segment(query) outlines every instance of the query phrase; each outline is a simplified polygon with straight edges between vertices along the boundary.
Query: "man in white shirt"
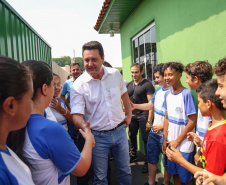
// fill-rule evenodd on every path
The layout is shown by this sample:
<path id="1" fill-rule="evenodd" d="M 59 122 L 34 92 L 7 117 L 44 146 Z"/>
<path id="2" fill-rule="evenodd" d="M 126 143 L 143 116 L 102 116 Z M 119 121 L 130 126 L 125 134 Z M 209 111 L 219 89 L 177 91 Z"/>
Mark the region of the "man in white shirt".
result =
<path id="1" fill-rule="evenodd" d="M 93 149 L 92 162 L 94 173 L 94 183 L 99 185 L 103 184 L 106 185 L 107 182 L 108 155 L 111 148 L 114 157 L 118 173 L 119 183 L 123 185 L 131 185 L 131 171 L 129 163 L 129 149 L 126 128 L 130 123 L 132 114 L 130 104 L 129 97 L 122 77 L 119 71 L 113 68 L 107 68 L 102 65 L 104 62 L 104 52 L 101 44 L 96 41 L 92 41 L 83 45 L 83 54 L 85 71 L 76 81 L 73 85 L 71 91 L 71 113 L 73 116 L 73 121 L 76 127 L 80 128 L 86 131 L 86 122 L 90 120 L 91 124 L 90 127 L 95 138 L 95 146 Z M 122 99 L 125 110 L 125 115 L 123 112 L 120 99 Z"/>

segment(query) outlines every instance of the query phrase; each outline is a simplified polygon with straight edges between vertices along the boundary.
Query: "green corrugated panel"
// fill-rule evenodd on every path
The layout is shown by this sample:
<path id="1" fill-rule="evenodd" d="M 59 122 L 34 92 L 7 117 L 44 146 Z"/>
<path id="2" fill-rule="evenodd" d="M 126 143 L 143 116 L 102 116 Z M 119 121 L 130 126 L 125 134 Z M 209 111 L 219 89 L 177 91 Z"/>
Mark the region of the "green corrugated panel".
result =
<path id="1" fill-rule="evenodd" d="M 3 55 L 8 56 L 20 62 L 27 60 L 41 60 L 51 65 L 52 65 L 51 51 L 51 47 L 33 28 L 14 10 L 5 0 L 1 0 L 0 3 L 0 54 Z"/>
<path id="2" fill-rule="evenodd" d="M 3 5 L 0 3 L 0 26 L 1 24 L 0 33 L 0 53 L 2 53 L 2 55 L 6 55 L 5 44 L 5 30 L 1 28 L 5 27 L 4 14 L 3 10 L 4 11 Z"/>

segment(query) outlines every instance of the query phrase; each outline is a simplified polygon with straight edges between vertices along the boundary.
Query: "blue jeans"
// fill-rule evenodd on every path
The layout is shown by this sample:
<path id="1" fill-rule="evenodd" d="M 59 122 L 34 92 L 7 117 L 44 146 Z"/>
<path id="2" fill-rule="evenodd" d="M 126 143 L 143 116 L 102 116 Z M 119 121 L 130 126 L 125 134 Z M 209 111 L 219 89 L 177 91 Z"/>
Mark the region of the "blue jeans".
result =
<path id="1" fill-rule="evenodd" d="M 128 138 L 127 140 L 126 130 L 124 125 L 123 125 L 112 131 L 96 131 L 92 130 L 95 140 L 95 146 L 92 151 L 92 164 L 94 172 L 94 185 L 106 185 L 108 184 L 107 180 L 108 158 L 109 153 L 111 148 L 114 158 L 117 169 L 119 182 L 120 185 L 131 185 L 131 180 L 132 180 L 130 164 Z"/>

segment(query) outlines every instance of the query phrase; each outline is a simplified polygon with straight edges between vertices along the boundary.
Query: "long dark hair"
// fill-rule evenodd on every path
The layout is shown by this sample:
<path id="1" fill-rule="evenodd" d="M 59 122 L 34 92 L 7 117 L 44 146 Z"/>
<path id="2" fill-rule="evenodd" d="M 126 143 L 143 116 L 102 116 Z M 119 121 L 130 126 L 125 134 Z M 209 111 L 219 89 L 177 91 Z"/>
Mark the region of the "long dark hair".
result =
<path id="1" fill-rule="evenodd" d="M 50 85 L 52 80 L 53 80 L 53 74 L 51 69 L 49 65 L 41 61 L 30 60 L 28 61 L 24 61 L 22 64 L 27 67 L 32 71 L 33 87 L 34 93 L 32 99 L 33 101 L 36 100 L 37 96 L 37 92 L 40 87 L 41 89 L 41 93 L 43 84 L 47 84 L 48 86 Z M 28 162 L 23 156 L 22 154 L 25 137 L 26 126 L 25 128 L 15 131 L 12 132 L 8 138 L 7 144 L 28 166 L 32 167 Z"/>
<path id="2" fill-rule="evenodd" d="M 21 99 L 23 94 L 28 91 L 28 81 L 31 76 L 31 75 L 25 66 L 22 65 L 18 62 L 10 58 L 0 55 L 0 115 L 1 115 L 3 107 L 2 106 L 5 99 L 11 96 L 15 98 L 16 100 L 20 100 Z"/>

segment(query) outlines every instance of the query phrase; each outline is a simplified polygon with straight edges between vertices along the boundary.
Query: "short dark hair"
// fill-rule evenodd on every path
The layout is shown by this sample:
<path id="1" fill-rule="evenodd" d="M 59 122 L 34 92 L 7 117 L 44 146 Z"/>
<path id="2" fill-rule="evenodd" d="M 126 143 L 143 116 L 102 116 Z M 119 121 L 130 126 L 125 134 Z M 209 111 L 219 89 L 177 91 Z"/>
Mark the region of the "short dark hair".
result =
<path id="1" fill-rule="evenodd" d="M 53 78 L 55 76 L 59 78 L 60 79 L 61 79 L 59 75 L 55 73 L 53 73 Z"/>
<path id="2" fill-rule="evenodd" d="M 163 65 L 165 64 L 162 63 L 157 65 L 154 67 L 154 73 L 160 72 L 158 73 L 162 76 L 164 76 Z"/>
<path id="3" fill-rule="evenodd" d="M 104 61 L 103 65 L 106 67 L 108 67 L 112 68 L 112 66 L 109 62 L 105 61 Z"/>
<path id="4" fill-rule="evenodd" d="M 80 64 L 76 62 L 74 62 L 70 64 L 70 70 L 72 66 L 74 66 L 78 65 L 80 68 Z"/>
<path id="5" fill-rule="evenodd" d="M 182 73 L 183 72 L 183 68 L 184 68 L 183 64 L 182 64 L 179 62 L 167 62 L 169 63 L 165 63 L 163 66 L 163 71 L 164 71 L 168 68 L 174 69 L 176 72 Z"/>
<path id="6" fill-rule="evenodd" d="M 203 83 L 208 80 L 212 79 L 213 73 L 213 69 L 211 64 L 206 61 L 196 61 L 196 62 L 188 64 L 184 67 L 184 71 L 194 79 L 195 76 L 197 76 L 201 81 Z"/>
<path id="7" fill-rule="evenodd" d="M 101 59 L 104 55 L 104 51 L 102 45 L 102 44 L 97 41 L 91 41 L 87 43 L 85 43 L 82 47 L 82 52 L 83 54 L 85 50 L 92 50 L 97 49 L 98 50 L 101 57 Z"/>
<path id="8" fill-rule="evenodd" d="M 35 100 L 37 95 L 38 89 L 41 88 L 41 91 L 43 94 L 41 86 L 42 87 L 43 84 L 48 84 L 46 85 L 50 86 L 51 82 L 53 79 L 53 75 L 51 67 L 46 63 L 42 61 L 30 60 L 26 61 L 25 60 L 22 64 L 26 66 L 32 71 L 33 75 L 32 77 L 33 81 L 33 87 L 34 93 L 32 99 L 33 100 Z"/>
<path id="9" fill-rule="evenodd" d="M 31 74 L 29 70 L 18 62 L 8 57 L 0 55 L 0 114 L 2 111 L 2 106 L 5 99 L 11 96 L 15 98 L 15 99 L 19 101 L 22 98 L 23 94 L 27 92 L 29 88 L 28 82 L 31 78 Z"/>
<path id="10" fill-rule="evenodd" d="M 69 74 L 67 77 L 67 79 L 71 79 L 70 78 L 72 75 L 73 74 Z"/>
<path id="11" fill-rule="evenodd" d="M 221 101 L 218 96 L 215 95 L 215 93 L 218 87 L 217 81 L 216 79 L 213 79 L 209 80 L 200 85 L 198 89 L 196 91 L 198 95 L 201 99 L 203 99 L 204 102 L 208 102 L 206 101 L 209 100 L 214 103 L 217 108 L 220 109 L 224 109 L 222 104 Z"/>
<path id="12" fill-rule="evenodd" d="M 135 66 L 139 68 L 140 72 L 144 71 L 143 70 L 143 66 L 141 64 L 137 63 L 133 63 L 130 68 L 130 69 Z"/>
<path id="13" fill-rule="evenodd" d="M 224 59 L 219 60 L 217 64 L 215 66 L 215 74 L 218 76 L 222 76 L 226 74 L 226 58 L 222 58 Z"/>

